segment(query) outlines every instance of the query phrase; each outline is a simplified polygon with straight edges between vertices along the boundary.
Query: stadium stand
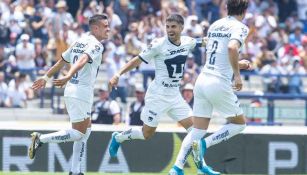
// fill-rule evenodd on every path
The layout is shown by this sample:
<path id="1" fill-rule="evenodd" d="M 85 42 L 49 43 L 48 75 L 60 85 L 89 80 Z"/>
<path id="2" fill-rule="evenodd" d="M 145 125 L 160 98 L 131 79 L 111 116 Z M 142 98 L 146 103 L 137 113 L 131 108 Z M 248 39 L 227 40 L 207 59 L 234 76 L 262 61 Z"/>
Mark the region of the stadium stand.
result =
<path id="1" fill-rule="evenodd" d="M 162 0 L 133 1 L 125 0 L 109 0 L 105 1 L 87 0 L 74 1 L 54 0 L 5 0 L 0 2 L 0 70 L 4 75 L 0 75 L 0 113 L 1 119 L 19 119 L 23 117 L 13 117 L 17 115 L 24 116 L 30 114 L 44 120 L 58 113 L 66 121 L 65 108 L 61 99 L 63 89 L 55 88 L 49 83 L 45 90 L 33 94 L 30 87 L 35 77 L 43 75 L 45 71 L 61 57 L 61 53 L 77 38 L 83 35 L 88 29 L 88 18 L 94 14 L 104 12 L 108 14 L 111 19 L 110 23 L 112 34 L 110 40 L 104 43 L 105 51 L 103 55 L 103 61 L 95 88 L 98 90 L 102 85 L 106 83 L 114 71 L 114 56 L 119 57 L 124 62 L 136 55 L 150 43 L 152 39 L 164 35 L 163 23 L 167 15 L 174 12 L 182 13 L 185 18 L 185 34 L 194 37 L 200 37 L 205 35 L 210 24 L 226 14 L 223 0 L 180 0 L 176 1 Z M 293 97 L 304 100 L 295 104 L 289 111 L 305 111 L 304 99 L 307 88 L 307 79 L 306 75 L 307 63 L 307 38 L 306 34 L 307 28 L 307 2 L 300 0 L 287 1 L 261 0 L 251 0 L 245 22 L 250 27 L 251 31 L 242 53 L 242 59 L 250 60 L 254 67 L 253 73 L 243 72 L 244 80 L 244 86 L 243 93 L 248 95 L 240 96 L 246 98 L 245 111 L 258 110 L 252 105 L 263 103 L 263 97 L 272 100 L 279 99 L 273 111 L 279 110 L 279 104 L 293 102 L 282 97 Z M 124 116 L 129 103 L 133 100 L 134 84 L 143 83 L 145 88 L 154 75 L 152 65 L 143 65 L 135 71 L 126 75 L 122 82 L 124 89 L 128 95 L 127 104 L 121 102 Z M 182 85 L 194 82 L 205 59 L 204 50 L 195 49 L 190 57 L 191 62 L 185 73 Z M 19 76 L 26 75 L 26 79 L 22 81 L 16 91 L 21 95 L 19 99 L 13 97 L 15 83 Z M 305 124 L 306 112 L 298 112 L 299 124 Z M 289 115 L 290 123 L 298 124 L 293 116 Z M 18 100 L 26 100 L 23 104 L 17 105 Z M 65 74 L 65 68 L 58 76 Z M 272 117 L 278 117 L 278 111 Z M 10 109 L 14 107 L 22 108 L 24 109 Z M 125 116 L 121 119 L 124 123 Z M 263 107 L 267 110 L 272 108 Z M 263 94 L 262 98 L 259 94 Z"/>

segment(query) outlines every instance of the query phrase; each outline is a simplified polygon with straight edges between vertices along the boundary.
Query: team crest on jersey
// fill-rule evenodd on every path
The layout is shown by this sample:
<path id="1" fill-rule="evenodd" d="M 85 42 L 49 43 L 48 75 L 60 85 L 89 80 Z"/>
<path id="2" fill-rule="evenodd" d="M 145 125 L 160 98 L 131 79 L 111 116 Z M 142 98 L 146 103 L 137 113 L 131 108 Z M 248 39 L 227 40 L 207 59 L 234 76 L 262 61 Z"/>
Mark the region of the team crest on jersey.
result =
<path id="1" fill-rule="evenodd" d="M 101 48 L 97 45 L 95 45 L 95 49 L 98 53 L 100 49 Z"/>
<path id="2" fill-rule="evenodd" d="M 246 37 L 248 34 L 248 30 L 245 28 L 243 27 L 241 28 L 242 32 L 240 36 L 242 37 Z"/>

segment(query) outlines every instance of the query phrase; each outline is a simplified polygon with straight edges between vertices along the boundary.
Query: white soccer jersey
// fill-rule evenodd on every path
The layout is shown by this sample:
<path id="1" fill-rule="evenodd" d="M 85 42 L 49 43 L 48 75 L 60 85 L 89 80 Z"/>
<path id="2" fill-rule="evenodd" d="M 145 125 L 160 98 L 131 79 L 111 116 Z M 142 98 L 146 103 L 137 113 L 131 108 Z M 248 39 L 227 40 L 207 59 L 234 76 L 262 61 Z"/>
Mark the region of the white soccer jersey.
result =
<path id="1" fill-rule="evenodd" d="M 86 54 L 90 57 L 90 61 L 73 76 L 66 86 L 64 94 L 65 97 L 71 97 L 75 98 L 91 103 L 93 102 L 94 89 L 94 85 L 102 59 L 103 45 L 92 35 L 85 35 L 78 40 L 68 49 L 62 53 L 62 57 L 64 60 L 72 65 L 75 63 L 82 54 Z"/>
<path id="2" fill-rule="evenodd" d="M 187 56 L 194 47 L 199 44 L 201 45 L 201 41 L 195 39 L 187 36 L 181 36 L 181 45 L 175 45 L 166 37 L 154 39 L 147 49 L 143 50 L 138 56 L 146 63 L 153 59 L 155 66 L 155 79 L 151 84 L 148 89 L 148 93 L 158 94 L 165 95 L 174 95 L 179 93 L 180 82 L 183 76 L 185 63 Z"/>
<path id="3" fill-rule="evenodd" d="M 244 44 L 244 42 L 247 36 L 249 31 L 248 27 L 233 17 L 229 16 L 216 21 L 209 28 L 207 38 L 208 36 L 208 42 L 206 48 L 206 62 L 203 71 L 226 79 L 227 81 L 231 82 L 233 74 L 232 67 L 229 60 L 228 48 L 228 44 L 230 40 L 238 40 L 241 44 L 241 49 Z"/>

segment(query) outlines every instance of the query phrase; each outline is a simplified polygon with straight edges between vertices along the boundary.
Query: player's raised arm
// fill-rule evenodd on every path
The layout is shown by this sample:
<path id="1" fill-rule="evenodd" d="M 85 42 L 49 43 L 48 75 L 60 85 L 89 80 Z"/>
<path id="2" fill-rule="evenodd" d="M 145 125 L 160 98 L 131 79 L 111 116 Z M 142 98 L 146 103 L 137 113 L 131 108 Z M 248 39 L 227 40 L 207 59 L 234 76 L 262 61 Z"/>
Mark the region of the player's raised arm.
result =
<path id="1" fill-rule="evenodd" d="M 71 78 L 74 74 L 82 68 L 83 68 L 86 63 L 88 63 L 88 62 L 90 59 L 89 55 L 85 54 L 82 54 L 78 60 L 72 65 L 68 72 L 64 77 L 57 79 L 53 80 L 53 84 L 56 86 L 62 86 L 66 84 Z"/>
<path id="2" fill-rule="evenodd" d="M 38 90 L 45 87 L 47 81 L 49 81 L 53 75 L 61 69 L 66 63 L 67 62 L 63 59 L 59 59 L 56 64 L 51 67 L 44 76 L 38 79 L 33 83 L 32 87 L 34 90 Z"/>
<path id="3" fill-rule="evenodd" d="M 120 69 L 118 73 L 117 73 L 110 79 L 109 84 L 109 91 L 113 90 L 112 89 L 112 87 L 116 87 L 118 83 L 119 77 L 123 74 L 139 66 L 142 62 L 142 61 L 139 56 L 135 56 L 137 57 L 132 58 L 129 62 L 125 64 L 125 66 Z"/>
<path id="4" fill-rule="evenodd" d="M 242 89 L 242 82 L 240 74 L 239 63 L 238 63 L 240 43 L 241 44 L 238 40 L 233 40 L 235 39 L 231 40 L 230 40 L 228 44 L 228 50 L 230 63 L 232 67 L 234 76 L 234 89 L 239 91 L 240 90 Z"/>

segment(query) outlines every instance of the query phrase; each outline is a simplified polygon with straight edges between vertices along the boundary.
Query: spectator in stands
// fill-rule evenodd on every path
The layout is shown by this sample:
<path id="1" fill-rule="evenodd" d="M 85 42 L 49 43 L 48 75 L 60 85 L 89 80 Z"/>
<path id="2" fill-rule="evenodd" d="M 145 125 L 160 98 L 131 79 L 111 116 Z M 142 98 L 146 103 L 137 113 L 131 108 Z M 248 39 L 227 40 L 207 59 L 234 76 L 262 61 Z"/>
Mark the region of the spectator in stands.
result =
<path id="1" fill-rule="evenodd" d="M 192 83 L 188 83 L 184 85 L 182 91 L 182 95 L 184 99 L 189 105 L 192 109 L 194 101 L 193 90 L 194 87 Z"/>
<path id="2" fill-rule="evenodd" d="M 30 23 L 33 33 L 33 37 L 41 39 L 45 46 L 46 43 L 47 45 L 48 39 L 47 31 L 44 29 L 46 21 L 47 21 L 47 17 L 43 14 L 44 12 L 42 7 L 41 6 L 37 6 L 35 10 L 35 14 L 30 19 Z"/>
<path id="3" fill-rule="evenodd" d="M 127 35 L 125 36 L 124 40 L 126 48 L 126 52 L 133 57 L 138 55 L 145 44 L 140 41 L 139 36 L 138 27 L 138 23 L 134 22 L 129 25 L 129 31 Z"/>
<path id="4" fill-rule="evenodd" d="M 302 92 L 302 86 L 303 84 L 301 79 L 301 75 L 306 74 L 306 72 L 303 66 L 301 65 L 300 64 L 299 60 L 295 60 L 292 65 L 288 67 L 288 71 L 290 76 L 288 80 L 289 92 L 289 93 L 294 94 L 301 94 Z"/>
<path id="5" fill-rule="evenodd" d="M 107 13 L 110 20 L 110 28 L 112 32 L 112 33 L 116 31 L 116 33 L 120 33 L 122 24 L 122 22 L 118 15 L 114 13 L 114 11 L 112 7 L 113 6 L 110 6 L 106 7 L 106 13 Z"/>
<path id="6" fill-rule="evenodd" d="M 263 75 L 265 77 L 261 80 L 263 80 L 264 87 L 264 91 L 266 92 L 279 93 L 283 85 L 281 81 L 281 77 L 278 75 L 286 74 L 285 70 L 279 65 L 278 64 L 277 60 L 273 59 L 267 64 L 263 67 L 261 69 L 259 73 Z"/>
<path id="7" fill-rule="evenodd" d="M 34 40 L 35 54 L 35 65 L 38 70 L 37 69 L 37 74 L 42 75 L 46 74 L 45 73 L 44 69 L 47 64 L 46 61 L 47 54 L 43 47 L 42 42 L 42 40 L 38 38 Z"/>
<path id="8" fill-rule="evenodd" d="M 297 6 L 296 1 L 292 0 L 281 0 L 276 2 L 278 2 L 278 7 L 279 11 L 278 9 L 279 14 L 278 12 L 279 21 L 281 22 L 285 22 L 286 18 L 290 16 L 291 14 L 297 10 Z"/>
<path id="9" fill-rule="evenodd" d="M 99 89 L 99 100 L 95 102 L 94 103 L 94 109 L 92 113 L 92 121 L 93 123 L 106 124 L 113 124 L 117 125 L 118 124 L 121 122 L 121 116 L 119 104 L 114 100 L 111 100 L 109 97 L 108 87 L 103 85 L 101 89 Z"/>
<path id="10" fill-rule="evenodd" d="M 16 83 L 18 83 L 18 87 L 20 91 L 23 91 L 26 95 L 26 99 L 32 99 L 34 96 L 34 92 L 32 88 L 31 87 L 31 82 L 27 81 L 26 74 L 21 74 L 23 73 L 16 72 L 14 75 L 14 79 L 11 80 L 8 85 L 9 89 L 14 89 L 12 88 L 16 87 Z"/>
<path id="11" fill-rule="evenodd" d="M 120 98 L 122 103 L 127 103 L 127 99 L 126 101 L 127 95 L 127 84 L 128 86 L 127 79 L 128 79 L 127 75 L 124 75 L 120 77 L 118 84 L 117 89 L 113 90 L 110 95 L 111 99 L 115 100 L 118 96 Z M 122 50 L 117 50 L 114 54 L 113 60 L 108 67 L 108 73 L 109 79 L 122 68 L 125 64 L 124 58 L 124 54 Z"/>
<path id="12" fill-rule="evenodd" d="M 11 53 L 7 53 L 7 55 L 4 50 L 5 50 L 5 48 L 4 46 L 0 44 L 0 72 L 4 72 L 5 82 L 7 82 L 13 78 L 14 77 L 14 73 L 18 71 L 18 69 L 15 62 L 15 57 L 13 55 L 9 56 L 7 56 Z"/>
<path id="13" fill-rule="evenodd" d="M 27 106 L 26 100 L 27 98 L 27 94 L 26 96 L 25 90 L 22 86 L 25 80 L 25 75 L 20 74 L 16 74 L 15 79 L 10 82 L 13 82 L 9 84 L 8 92 L 7 97 L 5 104 L 7 107 L 18 108 L 23 108 Z"/>
<path id="14" fill-rule="evenodd" d="M 304 36 L 302 40 L 302 47 L 300 51 L 299 55 L 301 59 L 301 61 L 306 71 L 307 69 L 307 36 Z"/>
<path id="15" fill-rule="evenodd" d="M 132 125 L 137 125 L 142 126 L 143 124 L 143 122 L 140 117 L 141 115 L 142 110 L 145 104 L 144 100 L 145 96 L 145 90 L 143 86 L 144 85 L 138 84 L 136 85 L 135 86 L 135 91 L 136 101 L 133 101 L 130 106 L 129 117 L 129 124 Z"/>
<path id="16" fill-rule="evenodd" d="M 5 107 L 5 101 L 7 97 L 8 89 L 8 87 L 4 80 L 5 80 L 4 73 L 2 72 L 0 72 L 0 107 Z"/>
<path id="17" fill-rule="evenodd" d="M 197 77 L 200 72 L 199 68 L 195 62 L 194 59 L 195 59 L 193 54 L 190 53 L 187 58 L 185 69 L 184 71 L 190 74 L 191 75 L 191 79 L 193 80 L 190 80 L 194 83 L 195 82 Z"/>
<path id="18" fill-rule="evenodd" d="M 294 32 L 292 33 L 290 33 L 289 38 L 289 42 L 290 44 L 294 44 L 296 46 L 300 46 L 301 44 L 301 43 L 303 36 L 302 30 L 303 28 L 303 24 L 298 23 L 298 25 L 297 23 L 294 29 Z"/>
<path id="19" fill-rule="evenodd" d="M 56 5 L 57 11 L 54 16 L 52 20 L 52 25 L 51 25 L 53 29 L 52 30 L 53 33 L 58 32 L 62 30 L 63 30 L 64 23 L 65 23 L 70 26 L 72 25 L 74 21 L 72 15 L 68 12 L 67 11 L 67 6 L 66 1 L 62 0 L 59 0 Z"/>
<path id="20" fill-rule="evenodd" d="M 35 68 L 35 60 L 34 62 L 35 54 L 34 45 L 31 43 L 29 41 L 30 38 L 28 34 L 22 34 L 20 38 L 21 39 L 21 43 L 19 43 L 16 47 L 16 59 L 18 68 L 20 72 L 25 74 L 29 75 L 32 81 L 33 81 L 36 79 Z"/>

